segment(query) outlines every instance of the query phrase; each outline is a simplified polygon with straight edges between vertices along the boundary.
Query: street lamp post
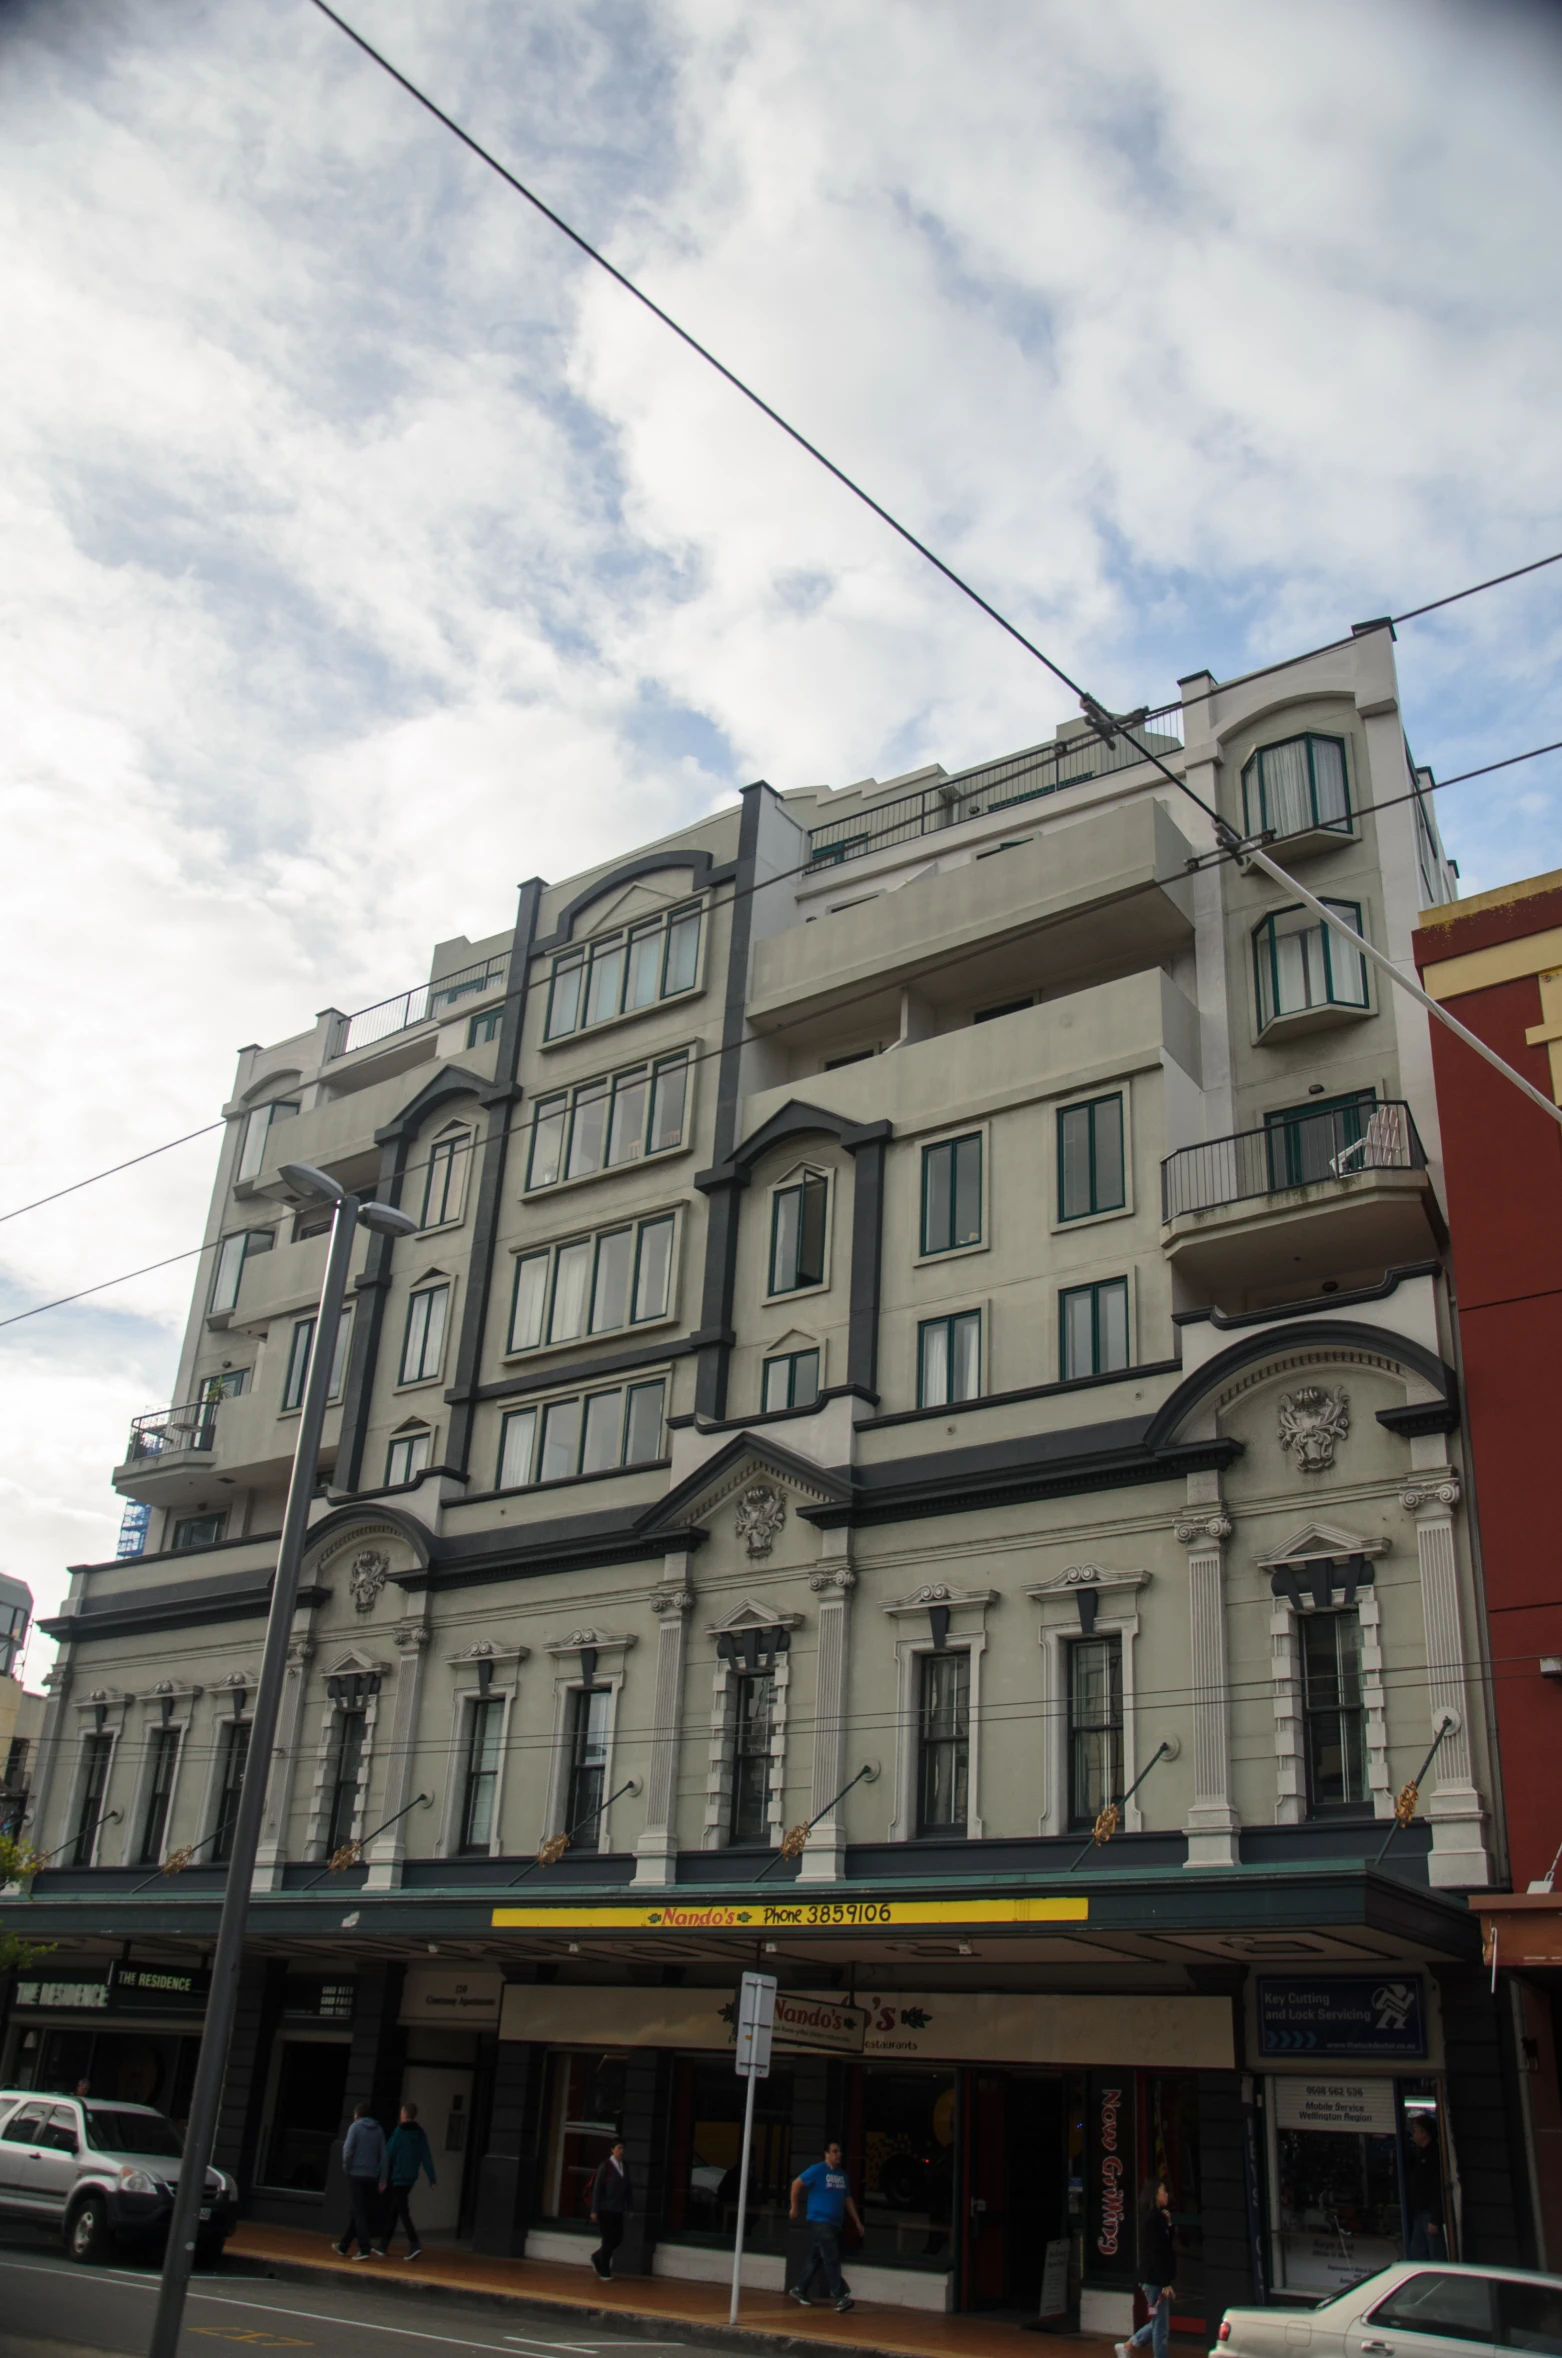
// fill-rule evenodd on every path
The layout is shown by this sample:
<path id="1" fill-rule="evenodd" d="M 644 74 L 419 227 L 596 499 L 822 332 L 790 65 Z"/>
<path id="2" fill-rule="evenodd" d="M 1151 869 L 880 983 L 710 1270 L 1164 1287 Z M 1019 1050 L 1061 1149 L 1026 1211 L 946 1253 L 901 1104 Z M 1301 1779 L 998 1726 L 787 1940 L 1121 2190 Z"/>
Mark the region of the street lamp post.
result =
<path id="1" fill-rule="evenodd" d="M 330 1240 L 305 1385 L 255 1701 L 246 1774 L 241 1787 L 211 1973 L 210 1989 L 148 2358 L 176 2358 L 226 2070 L 253 1877 L 325 1415 L 353 1241 L 358 1224 L 400 1236 L 416 1232 L 417 1222 L 391 1205 L 361 1200 L 309 1165 L 287 1164 L 280 1173 L 295 1193 L 334 1203 Z"/>

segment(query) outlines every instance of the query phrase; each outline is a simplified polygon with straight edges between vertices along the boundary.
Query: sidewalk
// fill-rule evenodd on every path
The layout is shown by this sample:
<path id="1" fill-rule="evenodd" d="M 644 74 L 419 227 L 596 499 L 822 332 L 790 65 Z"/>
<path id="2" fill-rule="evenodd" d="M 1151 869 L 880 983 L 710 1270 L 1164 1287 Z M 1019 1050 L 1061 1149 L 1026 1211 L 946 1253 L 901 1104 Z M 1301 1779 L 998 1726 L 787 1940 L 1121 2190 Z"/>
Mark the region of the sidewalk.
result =
<path id="1" fill-rule="evenodd" d="M 727 2326 L 728 2287 L 642 2275 L 602 2284 L 584 2267 L 488 2257 L 450 2246 L 427 2245 L 416 2264 L 398 2258 L 360 2264 L 340 2259 L 328 2235 L 242 2222 L 228 2243 L 228 2255 L 248 2268 L 267 2267 L 294 2280 L 340 2279 L 362 2288 L 520 2304 L 604 2323 L 611 2320 L 629 2333 L 676 2323 L 698 2341 L 741 2341 L 890 2354 L 890 2358 L 1108 2358 L 1109 2337 L 1036 2334 L 1015 2323 L 969 2315 L 947 2316 L 863 2302 L 842 2316 L 829 2307 L 805 2309 L 778 2293 L 744 2289 L 738 2328 Z"/>

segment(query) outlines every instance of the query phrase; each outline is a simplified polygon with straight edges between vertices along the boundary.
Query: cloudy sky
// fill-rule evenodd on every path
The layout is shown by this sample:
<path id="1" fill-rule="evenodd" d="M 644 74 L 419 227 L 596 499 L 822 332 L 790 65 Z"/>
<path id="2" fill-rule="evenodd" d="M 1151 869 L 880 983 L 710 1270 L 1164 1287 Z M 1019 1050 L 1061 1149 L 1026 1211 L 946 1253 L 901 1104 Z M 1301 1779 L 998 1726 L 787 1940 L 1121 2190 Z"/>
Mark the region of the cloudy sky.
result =
<path id="1" fill-rule="evenodd" d="M 1069 712 L 1060 691 L 437 127 L 305 0 L 0 0 L 0 731 L 9 994 L 0 1210 L 213 1118 L 229 1088 L 234 1051 L 419 980 L 433 939 L 507 925 L 520 877 L 556 876 L 698 816 L 755 774 L 786 786 L 969 762 L 1048 734 Z M 1555 10 L 1487 0 L 1092 0 L 345 0 L 360 29 L 1112 704 L 1166 701 L 1191 669 L 1228 675 L 1561 546 L 1562 25 Z M 0 1561 L 54 1600 L 65 1564 L 111 1553 L 120 1509 L 107 1484 L 130 1414 L 167 1401 L 190 1279 L 181 1266 L 1 1331 Z M 1398 651 L 1414 750 L 1442 775 L 1562 735 L 1562 567 L 1404 629 Z M 214 1151 L 210 1139 L 0 1229 L 0 1310 L 15 1311 L 179 1251 L 198 1236 Z M 1442 822 L 1470 890 L 1562 864 L 1562 756 L 1446 796 Z"/>

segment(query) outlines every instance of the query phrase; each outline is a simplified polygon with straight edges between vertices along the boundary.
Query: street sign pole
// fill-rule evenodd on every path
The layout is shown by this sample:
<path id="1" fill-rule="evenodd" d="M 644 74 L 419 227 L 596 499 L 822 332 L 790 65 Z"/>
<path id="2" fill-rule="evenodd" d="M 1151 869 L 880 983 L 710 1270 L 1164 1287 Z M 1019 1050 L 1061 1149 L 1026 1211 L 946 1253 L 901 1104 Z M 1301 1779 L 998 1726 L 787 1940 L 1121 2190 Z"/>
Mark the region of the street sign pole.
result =
<path id="1" fill-rule="evenodd" d="M 777 1982 L 774 1976 L 745 1972 L 741 1982 L 737 2022 L 735 2069 L 747 2080 L 735 2234 L 729 2324 L 737 2325 L 739 2312 L 740 2289 L 757 2080 L 769 2074 Z"/>

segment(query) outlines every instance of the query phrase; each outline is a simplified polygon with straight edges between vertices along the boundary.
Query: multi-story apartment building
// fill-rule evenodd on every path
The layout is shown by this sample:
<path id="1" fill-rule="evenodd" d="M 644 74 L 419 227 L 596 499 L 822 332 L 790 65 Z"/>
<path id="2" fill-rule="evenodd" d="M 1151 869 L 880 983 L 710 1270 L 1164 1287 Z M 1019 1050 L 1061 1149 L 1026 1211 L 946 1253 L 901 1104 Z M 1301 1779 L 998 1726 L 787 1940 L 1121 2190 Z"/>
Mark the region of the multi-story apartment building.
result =
<path id="1" fill-rule="evenodd" d="M 1487 1688 L 1465 1520 L 1428 1041 L 1422 1019 L 1262 876 L 1217 853 L 1207 817 L 1149 762 L 1076 726 L 1005 760 L 828 792 L 751 787 L 703 822 L 561 885 L 524 884 L 513 934 L 440 944 L 426 986 L 241 1056 L 174 1407 L 136 1424 L 115 1484 L 152 1509 L 149 1552 L 72 1572 L 33 1831 L 48 1853 L 29 1917 L 59 1948 L 13 2012 L 6 2069 L 54 2085 L 78 2072 L 182 2104 L 248 1729 L 297 1407 L 311 1352 L 332 1350 L 334 1399 L 275 1755 L 221 2148 L 256 2218 L 336 2226 L 334 2141 L 352 2100 L 417 2095 L 442 2164 L 429 2224 L 494 2251 L 580 2257 L 588 2171 L 621 2126 L 643 2191 L 624 2262 L 674 2275 L 716 2274 L 734 2225 L 738 2088 L 729 2063 L 734 1976 L 757 1958 L 805 1997 L 758 2107 L 755 2281 L 780 2283 L 788 2176 L 838 2129 L 865 2203 L 858 2293 L 938 2307 L 1049 2305 L 1115 2331 L 1130 2317 L 1139 2183 L 1166 2168 L 1184 2241 L 1183 2319 L 1262 2291 L 1308 2297 L 1429 2235 L 1472 2257 L 1520 2256 L 1530 2196 L 1495 2093 L 1507 2064 L 1465 1893 L 1500 1879 Z M 1419 909 L 1454 890 L 1401 722 L 1389 632 L 1381 625 L 1285 669 L 1222 687 L 1200 673 L 1146 741 L 1237 828 L 1268 828 L 1315 887 L 1403 959 Z M 322 1219 L 283 1172 L 301 1161 L 414 1212 L 415 1239 L 365 1238 L 341 1332 L 316 1335 Z M 1442 2218 L 1407 2216 L 1406 2130 L 1432 2125 Z M 1393 1809 L 1437 1740 L 1411 1824 Z"/>

